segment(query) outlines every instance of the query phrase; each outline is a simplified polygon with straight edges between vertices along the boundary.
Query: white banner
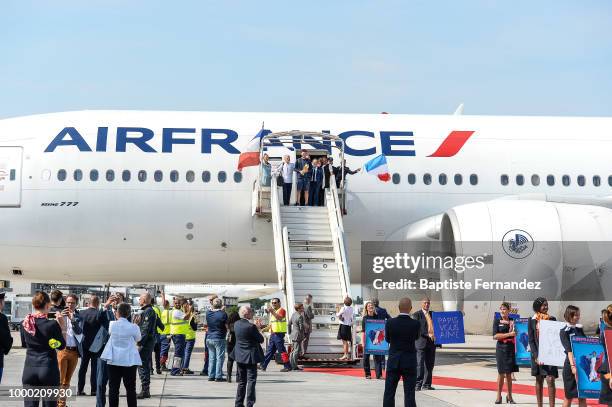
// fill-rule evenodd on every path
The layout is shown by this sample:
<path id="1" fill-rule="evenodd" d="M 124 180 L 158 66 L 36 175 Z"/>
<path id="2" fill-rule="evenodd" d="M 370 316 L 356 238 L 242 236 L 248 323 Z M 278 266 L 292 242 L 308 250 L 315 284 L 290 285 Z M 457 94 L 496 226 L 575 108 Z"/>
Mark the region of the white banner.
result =
<path id="1" fill-rule="evenodd" d="M 543 320 L 540 320 L 538 352 L 538 361 L 546 365 L 562 367 L 566 357 L 560 338 L 560 331 L 567 326 L 566 322 Z"/>

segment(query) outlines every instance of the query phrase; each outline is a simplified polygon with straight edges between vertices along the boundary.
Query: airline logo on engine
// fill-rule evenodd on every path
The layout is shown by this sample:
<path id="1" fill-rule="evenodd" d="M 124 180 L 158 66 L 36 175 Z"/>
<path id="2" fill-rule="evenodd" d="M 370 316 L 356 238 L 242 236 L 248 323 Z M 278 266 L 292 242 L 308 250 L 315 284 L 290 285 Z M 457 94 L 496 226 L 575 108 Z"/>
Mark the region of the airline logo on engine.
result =
<path id="1" fill-rule="evenodd" d="M 535 244 L 533 239 L 529 233 L 523 230 L 518 229 L 514 229 L 507 232 L 502 239 L 502 246 L 505 252 L 511 257 L 517 259 L 521 259 L 525 258 L 531 254 L 534 248 Z"/>

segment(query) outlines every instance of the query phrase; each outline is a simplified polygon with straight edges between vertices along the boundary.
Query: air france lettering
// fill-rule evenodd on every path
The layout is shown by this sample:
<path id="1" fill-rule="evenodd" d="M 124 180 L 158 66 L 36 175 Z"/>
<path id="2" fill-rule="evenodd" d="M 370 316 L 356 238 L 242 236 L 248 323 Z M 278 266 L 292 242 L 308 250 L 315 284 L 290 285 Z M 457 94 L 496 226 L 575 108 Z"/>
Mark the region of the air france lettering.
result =
<path id="1" fill-rule="evenodd" d="M 220 149 L 230 154 L 241 154 L 235 145 L 240 135 L 234 130 L 228 129 L 162 128 L 161 133 L 161 152 L 153 147 L 150 142 L 158 135 L 151 129 L 140 127 L 117 127 L 114 133 L 115 143 L 114 151 L 119 153 L 128 151 L 128 144 L 130 149 L 137 149 L 145 153 L 172 153 L 174 145 L 195 145 L 198 139 L 201 154 L 209 154 Z M 368 156 L 382 153 L 388 156 L 415 156 L 413 131 L 380 131 L 378 138 L 373 131 L 351 130 L 338 134 L 345 142 L 345 154 L 355 156 Z M 95 145 L 90 145 L 76 127 L 64 127 L 44 150 L 46 153 L 54 152 L 58 149 L 76 148 L 80 152 L 109 152 L 109 127 L 98 127 L 95 141 Z M 367 146 L 358 147 L 351 142 L 351 138 L 363 138 L 372 139 L 372 143 Z M 375 144 L 376 137 L 380 142 L 378 150 Z M 313 140 L 313 144 L 320 146 L 321 142 L 317 142 Z M 294 143 L 294 147 L 300 148 L 299 143 Z"/>

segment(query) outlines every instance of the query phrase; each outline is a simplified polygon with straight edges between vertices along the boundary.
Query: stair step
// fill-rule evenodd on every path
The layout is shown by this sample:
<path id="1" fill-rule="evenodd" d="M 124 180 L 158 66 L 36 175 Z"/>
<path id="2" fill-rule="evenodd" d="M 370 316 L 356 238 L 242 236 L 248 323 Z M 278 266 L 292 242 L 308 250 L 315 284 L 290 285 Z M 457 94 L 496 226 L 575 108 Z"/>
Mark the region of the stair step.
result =
<path id="1" fill-rule="evenodd" d="M 338 275 L 320 276 L 308 276 L 296 275 L 295 273 L 293 274 L 294 288 L 300 286 L 304 287 L 305 286 L 311 287 L 314 289 L 329 287 L 331 285 L 339 285 L 339 279 Z"/>
<path id="2" fill-rule="evenodd" d="M 313 230 L 296 230 L 292 231 L 288 230 L 288 236 L 290 241 L 304 240 L 309 241 L 331 241 L 331 232 L 323 232 L 319 230 L 311 231 Z"/>
<path id="3" fill-rule="evenodd" d="M 329 259 L 334 260 L 334 255 L 333 251 L 290 251 L 290 257 L 293 261 L 293 259 Z"/>
<path id="4" fill-rule="evenodd" d="M 301 262 L 292 262 L 292 269 L 294 272 L 294 274 L 299 273 L 303 275 L 310 273 L 312 275 L 319 275 L 319 273 L 329 271 L 334 273 L 337 275 L 338 266 L 333 262 L 318 262 L 320 263 L 313 262 L 309 262 L 305 263 Z"/>
<path id="5" fill-rule="evenodd" d="M 328 210 L 327 207 L 321 206 L 323 207 L 313 206 L 298 206 L 291 205 L 287 206 L 281 206 L 280 210 L 282 214 L 287 213 L 327 213 Z"/>
<path id="6" fill-rule="evenodd" d="M 290 227 L 296 225 L 314 225 L 321 226 L 323 225 L 329 227 L 329 220 L 327 217 L 319 219 L 303 219 L 294 218 L 288 219 L 284 217 L 282 219 L 282 225 Z"/>

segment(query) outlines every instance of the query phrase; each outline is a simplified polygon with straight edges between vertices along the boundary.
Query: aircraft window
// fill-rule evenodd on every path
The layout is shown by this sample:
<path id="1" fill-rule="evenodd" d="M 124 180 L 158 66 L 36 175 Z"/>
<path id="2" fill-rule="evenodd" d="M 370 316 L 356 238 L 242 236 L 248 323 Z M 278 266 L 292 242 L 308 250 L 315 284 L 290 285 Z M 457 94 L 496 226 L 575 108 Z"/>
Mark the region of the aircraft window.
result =
<path id="1" fill-rule="evenodd" d="M 106 175 L 106 180 L 110 182 L 114 181 L 115 175 L 113 170 L 107 170 Z"/>
<path id="2" fill-rule="evenodd" d="M 163 179 L 163 172 L 160 170 L 156 170 L 154 173 L 154 180 L 157 182 L 161 182 Z"/>
<path id="3" fill-rule="evenodd" d="M 170 180 L 173 182 L 177 182 L 179 179 L 179 175 L 178 171 L 174 170 L 170 172 Z"/>
<path id="4" fill-rule="evenodd" d="M 432 181 L 432 179 L 431 174 L 427 173 L 423 175 L 423 181 L 425 185 L 430 185 Z"/>
<path id="5" fill-rule="evenodd" d="M 77 181 L 81 181 L 83 177 L 83 174 L 81 170 L 79 169 L 78 169 L 74 171 L 73 176 L 74 180 Z"/>
<path id="6" fill-rule="evenodd" d="M 210 182 L 211 176 L 211 175 L 209 171 L 203 171 L 202 174 L 202 180 L 205 184 L 206 183 Z"/>
<path id="7" fill-rule="evenodd" d="M 534 173 L 531 177 L 531 182 L 533 186 L 539 186 L 540 182 L 540 178 L 539 175 L 535 174 Z"/>
<path id="8" fill-rule="evenodd" d="M 122 180 L 125 182 L 129 182 L 131 178 L 131 174 L 129 170 L 123 170 L 122 175 Z"/>
<path id="9" fill-rule="evenodd" d="M 461 185 L 463 181 L 462 176 L 461 174 L 455 174 L 454 177 L 454 181 L 456 185 Z"/>
<path id="10" fill-rule="evenodd" d="M 609 186 L 612 186 L 612 175 L 608 177 L 608 182 Z"/>
<path id="11" fill-rule="evenodd" d="M 234 174 L 234 182 L 239 183 L 242 181 L 242 173 L 239 171 L 235 171 Z M 398 176 L 399 178 L 399 175 Z"/>
<path id="12" fill-rule="evenodd" d="M 186 181 L 190 183 L 194 182 L 195 178 L 195 173 L 192 171 L 187 171 L 186 174 Z"/>
<path id="13" fill-rule="evenodd" d="M 550 186 L 554 186 L 555 182 L 555 177 L 552 175 L 548 175 L 547 178 L 547 184 Z"/>
<path id="14" fill-rule="evenodd" d="M 594 177 L 593 175 L 593 185 L 599 187 L 601 184 L 601 180 L 600 176 L 595 175 Z"/>
<path id="15" fill-rule="evenodd" d="M 11 169 L 10 171 L 9 178 L 10 181 L 15 181 L 16 177 L 16 171 L 15 169 Z"/>
<path id="16" fill-rule="evenodd" d="M 227 177 L 225 172 L 224 171 L 220 171 L 218 174 L 218 180 L 220 183 L 224 183 L 225 182 Z"/>
<path id="17" fill-rule="evenodd" d="M 580 187 L 585 186 L 586 182 L 585 177 L 583 175 L 579 175 L 577 178 L 577 182 Z"/>
<path id="18" fill-rule="evenodd" d="M 47 169 L 43 170 L 43 171 L 41 175 L 41 179 L 45 181 L 49 181 L 51 177 L 51 171 Z"/>
<path id="19" fill-rule="evenodd" d="M 571 182 L 569 175 L 563 175 L 562 178 L 562 184 L 565 186 L 569 186 Z"/>
<path id="20" fill-rule="evenodd" d="M 520 174 L 516 176 L 516 184 L 520 186 L 524 185 L 524 176 Z"/>
<path id="21" fill-rule="evenodd" d="M 470 177 L 470 184 L 473 185 L 477 185 L 478 183 L 478 176 L 475 174 L 471 174 Z"/>
<path id="22" fill-rule="evenodd" d="M 145 182 L 147 178 L 147 172 L 144 170 L 140 170 L 138 173 L 138 180 L 141 182 Z"/>
<path id="23" fill-rule="evenodd" d="M 394 173 L 392 176 L 392 182 L 395 184 L 399 184 L 401 179 L 400 175 L 398 173 Z"/>
<path id="24" fill-rule="evenodd" d="M 502 185 L 507 186 L 509 183 L 509 176 L 505 174 L 502 174 L 500 178 L 500 181 Z"/>
<path id="25" fill-rule="evenodd" d="M 65 181 L 67 176 L 67 174 L 66 170 L 62 169 L 60 169 L 57 174 L 57 179 L 60 181 Z"/>
<path id="26" fill-rule="evenodd" d="M 91 181 L 95 182 L 99 179 L 99 175 L 98 170 L 92 169 L 90 172 L 89 176 L 90 180 Z"/>
<path id="27" fill-rule="evenodd" d="M 416 182 L 416 175 L 412 173 L 408 174 L 408 182 L 410 185 L 414 185 Z"/>
<path id="28" fill-rule="evenodd" d="M 442 185 L 446 185 L 447 181 L 447 177 L 446 174 L 439 174 L 439 178 L 438 180 L 441 186 Z"/>

